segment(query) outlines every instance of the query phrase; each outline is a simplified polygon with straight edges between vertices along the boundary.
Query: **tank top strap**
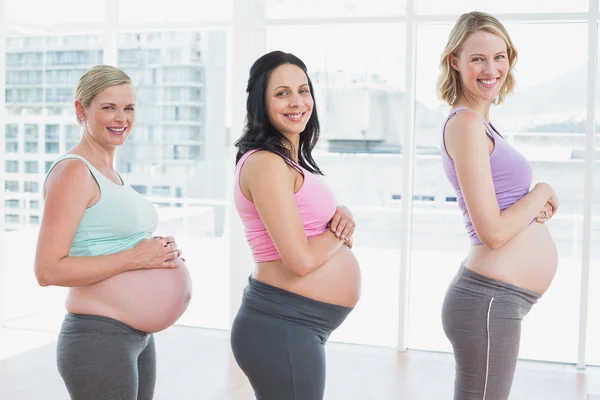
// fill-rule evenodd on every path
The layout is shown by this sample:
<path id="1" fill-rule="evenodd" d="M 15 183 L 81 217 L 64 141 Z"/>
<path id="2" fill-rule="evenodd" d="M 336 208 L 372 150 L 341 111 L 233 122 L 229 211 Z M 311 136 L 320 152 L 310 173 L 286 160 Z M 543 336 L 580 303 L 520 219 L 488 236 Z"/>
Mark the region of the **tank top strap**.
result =
<path id="1" fill-rule="evenodd" d="M 122 179 L 121 175 L 117 173 L 122 185 L 119 185 L 109 179 L 97 169 L 86 159 L 82 156 L 77 154 L 69 153 L 61 156 L 54 161 L 47 174 L 44 183 L 45 186 L 46 181 L 52 170 L 58 163 L 66 159 L 77 159 L 83 161 L 92 175 L 99 187 L 101 192 L 104 192 L 106 186 L 109 182 L 116 186 L 125 186 L 124 180 Z"/>

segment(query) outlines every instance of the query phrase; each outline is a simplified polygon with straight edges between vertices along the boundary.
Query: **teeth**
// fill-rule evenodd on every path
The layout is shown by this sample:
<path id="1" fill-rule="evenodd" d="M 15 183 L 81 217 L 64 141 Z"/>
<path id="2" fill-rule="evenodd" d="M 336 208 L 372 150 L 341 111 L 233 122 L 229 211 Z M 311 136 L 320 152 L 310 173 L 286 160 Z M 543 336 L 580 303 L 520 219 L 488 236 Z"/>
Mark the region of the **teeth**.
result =
<path id="1" fill-rule="evenodd" d="M 303 115 L 301 114 L 287 114 L 288 117 L 293 118 L 299 118 Z"/>
<path id="2" fill-rule="evenodd" d="M 126 128 L 124 127 L 122 128 L 106 128 L 114 132 L 123 132 Z"/>
<path id="3" fill-rule="evenodd" d="M 490 85 L 495 83 L 496 81 L 496 79 L 492 79 L 494 80 L 480 80 L 482 83 Z"/>

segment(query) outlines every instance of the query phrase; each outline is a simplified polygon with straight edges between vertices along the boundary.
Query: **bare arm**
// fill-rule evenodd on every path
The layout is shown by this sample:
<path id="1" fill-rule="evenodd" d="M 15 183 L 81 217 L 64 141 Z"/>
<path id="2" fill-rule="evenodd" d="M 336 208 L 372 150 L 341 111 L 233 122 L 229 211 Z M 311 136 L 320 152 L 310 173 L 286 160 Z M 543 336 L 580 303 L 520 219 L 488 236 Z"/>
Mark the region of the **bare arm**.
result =
<path id="1" fill-rule="evenodd" d="M 553 189 L 547 184 L 538 184 L 524 197 L 505 210 L 501 212 L 495 195 L 489 158 L 490 142 L 479 117 L 471 113 L 463 112 L 458 114 L 450 120 L 446 128 L 445 141 L 448 154 L 453 158 L 460 187 L 474 228 L 479 238 L 490 248 L 498 248 L 516 236 L 527 227 L 553 195 Z"/>
<path id="2" fill-rule="evenodd" d="M 97 185 L 83 161 L 77 160 L 65 160 L 57 164 L 50 174 L 46 183 L 45 205 L 37 243 L 35 262 L 35 274 L 38 282 L 42 287 L 50 285 L 72 287 L 89 285 L 111 277 L 126 271 L 150 267 L 155 264 L 148 263 L 149 259 L 162 258 L 165 267 L 175 267 L 176 263 L 170 258 L 177 253 L 172 252 L 174 245 L 165 247 L 166 242 L 161 239 L 149 239 L 132 249 L 108 255 L 84 257 L 69 257 L 70 249 L 75 233 L 87 207 L 99 193 Z"/>
<path id="3" fill-rule="evenodd" d="M 308 238 L 305 233 L 300 215 L 294 197 L 294 189 L 295 173 L 290 169 L 282 158 L 275 154 L 265 151 L 261 151 L 253 155 L 246 160 L 240 177 L 242 184 L 250 193 L 256 208 L 286 267 L 297 276 L 305 276 L 323 265 L 344 245 L 344 241 L 337 238 L 333 232 L 326 230 L 323 234 Z"/>

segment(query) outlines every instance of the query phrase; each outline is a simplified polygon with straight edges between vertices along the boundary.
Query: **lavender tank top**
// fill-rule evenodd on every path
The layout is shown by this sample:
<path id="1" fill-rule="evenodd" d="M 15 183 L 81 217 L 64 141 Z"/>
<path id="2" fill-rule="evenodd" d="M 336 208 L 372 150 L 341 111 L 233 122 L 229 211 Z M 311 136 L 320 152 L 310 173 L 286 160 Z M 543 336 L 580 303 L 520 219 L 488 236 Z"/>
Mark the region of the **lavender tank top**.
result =
<path id="1" fill-rule="evenodd" d="M 529 192 L 532 180 L 533 171 L 530 162 L 505 140 L 492 125 L 487 123 L 481 115 L 466 107 L 460 107 L 450 112 L 442 127 L 442 141 L 441 146 L 443 167 L 448 180 L 456 192 L 458 205 L 463 214 L 465 226 L 472 244 L 482 244 L 473 226 L 458 180 L 453 160 L 447 152 L 445 144 L 445 129 L 448 122 L 456 113 L 466 110 L 474 113 L 480 117 L 487 133 L 494 143 L 494 148 L 489 157 L 493 182 L 497 201 L 501 212 L 519 200 Z"/>

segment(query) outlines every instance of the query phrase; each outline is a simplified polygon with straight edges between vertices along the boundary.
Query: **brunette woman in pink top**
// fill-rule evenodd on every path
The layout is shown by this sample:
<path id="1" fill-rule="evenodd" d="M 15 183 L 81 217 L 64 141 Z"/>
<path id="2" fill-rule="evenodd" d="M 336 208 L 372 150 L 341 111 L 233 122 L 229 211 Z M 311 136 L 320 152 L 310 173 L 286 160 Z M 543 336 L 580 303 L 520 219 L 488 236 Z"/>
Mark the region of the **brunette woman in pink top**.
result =
<path id="1" fill-rule="evenodd" d="M 318 400 L 323 398 L 325 385 L 325 345 L 331 332 L 341 325 L 358 301 L 360 294 L 360 272 L 358 263 L 351 250 L 354 222 L 349 211 L 338 205 L 311 153 L 318 140 L 319 126 L 312 85 L 303 62 L 292 54 L 275 51 L 262 56 L 252 66 L 248 83 L 247 118 L 244 133 L 236 144 L 239 150 L 237 155 L 234 194 L 235 205 L 244 224 L 247 238 L 255 261 L 255 267 L 243 295 L 243 301 L 232 327 L 231 342 L 236 361 L 249 379 L 257 398 L 261 400 Z"/>

